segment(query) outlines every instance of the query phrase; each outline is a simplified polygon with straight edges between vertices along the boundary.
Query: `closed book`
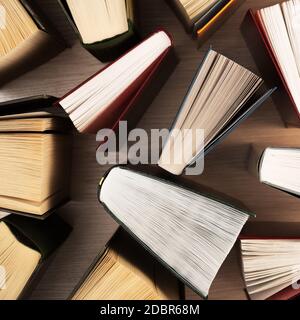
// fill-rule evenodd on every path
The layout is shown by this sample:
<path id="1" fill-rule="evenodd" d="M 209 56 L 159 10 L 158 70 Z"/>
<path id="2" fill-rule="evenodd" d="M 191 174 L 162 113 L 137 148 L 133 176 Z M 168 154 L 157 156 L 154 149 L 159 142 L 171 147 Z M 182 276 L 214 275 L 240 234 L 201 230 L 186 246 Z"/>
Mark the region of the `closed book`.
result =
<path id="1" fill-rule="evenodd" d="M 277 59 L 273 52 L 272 47 L 262 23 L 258 17 L 258 10 L 254 9 L 250 9 L 247 13 L 243 22 L 241 29 L 251 53 L 253 56 L 257 65 L 265 80 L 267 82 L 278 87 L 277 91 L 274 95 L 274 101 L 283 120 L 287 126 L 300 126 L 300 116 L 297 108 L 290 91 L 287 83 L 283 75 Z"/>
<path id="2" fill-rule="evenodd" d="M 137 46 L 129 51 L 120 58 L 102 69 L 63 97 L 57 103 L 65 109 L 79 132 L 95 134 L 101 129 L 117 129 L 120 121 L 125 120 L 129 122 L 129 127 L 134 127 L 137 122 L 151 103 L 156 95 L 175 67 L 177 60 L 173 50 L 172 41 L 168 34 L 163 31 L 157 31 L 151 35 Z M 135 72 L 129 77 L 125 77 L 128 67 Z M 99 93 L 103 95 L 105 89 L 107 94 L 103 97 L 97 94 L 102 85 L 104 89 Z M 76 100 L 86 96 L 86 99 L 76 105 Z M 91 98 L 99 103 L 90 103 Z M 96 82 L 103 78 L 102 82 Z M 112 92 L 114 87 L 116 92 Z M 123 72 L 124 67 L 127 70 Z M 98 89 L 97 93 L 94 88 Z M 91 88 L 90 92 L 87 91 Z"/>
<path id="3" fill-rule="evenodd" d="M 51 24 L 40 9 L 33 0 L 21 0 L 19 5 L 21 5 L 25 13 L 29 15 L 28 20 L 32 20 L 35 26 L 33 29 L 35 29 L 30 35 L 18 43 L 18 45 L 10 50 L 5 54 L 0 57 L 0 85 L 5 83 L 39 65 L 47 61 L 63 50 L 65 47 L 64 41 Z M 3 28 L 2 33 L 7 29 Z M 13 20 L 13 16 L 9 18 Z"/>
<path id="4" fill-rule="evenodd" d="M 77 27 L 69 7 L 66 0 L 57 0 L 74 31 L 80 40 L 82 46 L 94 56 L 98 59 L 103 62 L 109 62 L 115 60 L 120 57 L 123 53 L 127 51 L 133 47 L 139 42 L 140 38 L 136 21 L 136 12 L 137 0 L 132 0 L 133 9 L 134 13 L 133 17 L 128 17 L 128 31 L 119 35 L 117 35 L 111 38 L 96 42 L 92 43 L 84 43 L 80 32 Z"/>
<path id="5" fill-rule="evenodd" d="M 101 180 L 99 186 L 99 201 L 108 213 L 128 232 L 138 241 L 159 261 L 184 283 L 201 296 L 207 299 L 209 288 L 219 269 L 232 248 L 241 230 L 251 214 L 247 209 L 239 209 L 244 206 L 233 200 L 228 201 L 228 197 L 221 198 L 214 193 L 208 193 L 201 188 L 199 192 L 184 186 L 122 166 L 116 166 L 106 173 Z"/>
<path id="6" fill-rule="evenodd" d="M 182 299 L 184 295 L 182 284 L 166 269 L 159 264 L 146 250 L 123 229 L 119 228 L 101 251 L 80 281 L 72 293 L 69 299 L 76 300 L 175 300 Z"/>
<path id="7" fill-rule="evenodd" d="M 0 255 L 2 270 L 2 276 L 0 290 L 1 299 L 7 300 L 24 299 L 27 297 L 38 275 L 42 270 L 48 259 L 60 245 L 64 242 L 71 230 L 70 226 L 58 216 L 53 215 L 45 220 L 36 220 L 25 217 L 11 215 L 0 220 L 0 227 L 3 233 L 1 234 L 0 241 L 1 250 Z M 11 250 L 10 254 L 5 256 L 5 250 Z"/>
<path id="8" fill-rule="evenodd" d="M 8 101 L 0 103 L 0 138 L 1 170 L 0 174 L 2 183 L 0 189 L 0 207 L 2 212 L 11 213 L 44 219 L 69 200 L 69 176 L 70 172 L 72 137 L 70 133 L 72 129 L 72 124 L 63 110 L 52 105 L 56 98 L 42 95 Z"/>

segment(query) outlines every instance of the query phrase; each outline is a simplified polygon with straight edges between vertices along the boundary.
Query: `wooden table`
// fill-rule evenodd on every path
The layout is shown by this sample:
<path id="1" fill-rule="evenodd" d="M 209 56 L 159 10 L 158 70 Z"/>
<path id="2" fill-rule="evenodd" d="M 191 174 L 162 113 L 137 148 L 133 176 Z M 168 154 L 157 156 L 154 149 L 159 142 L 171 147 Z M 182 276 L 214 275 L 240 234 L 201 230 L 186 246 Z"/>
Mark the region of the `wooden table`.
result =
<path id="1" fill-rule="evenodd" d="M 255 220 L 250 221 L 247 228 L 256 234 L 275 234 L 300 233 L 300 204 L 299 200 L 261 184 L 247 172 L 246 166 L 250 143 L 259 143 L 299 146 L 300 130 L 285 127 L 273 103 L 269 100 L 206 158 L 204 175 L 189 178 L 196 183 L 201 183 L 241 200 L 258 216 Z M 58 212 L 73 226 L 74 230 L 70 237 L 58 251 L 46 272 L 32 294 L 32 299 L 66 299 L 87 268 L 117 227 L 116 223 L 107 215 L 97 202 L 96 189 L 99 179 L 108 168 L 99 166 L 95 159 L 95 151 L 97 144 L 94 136 L 78 135 L 74 137 L 71 202 Z M 142 31 L 144 35 L 162 26 L 172 34 L 180 62 L 172 76 L 156 98 L 139 124 L 140 128 L 168 128 L 176 113 L 194 73 L 210 44 L 217 50 L 254 71 L 258 72 L 240 31 L 240 25 L 247 9 L 251 7 L 262 6 L 277 2 L 268 0 L 247 0 L 224 25 L 198 51 L 196 43 L 185 32 L 182 26 L 173 13 L 163 0 L 139 0 Z M 42 66 L 8 84 L 0 89 L 0 101 L 36 94 L 51 94 L 59 97 L 92 74 L 100 69 L 103 65 L 82 48 L 55 1 L 51 0 L 39 0 L 45 10 L 72 47 Z M 219 272 L 211 288 L 210 299 L 246 299 L 240 272 L 238 248 L 234 248 Z M 186 297 L 192 299 L 200 298 L 187 288 Z"/>

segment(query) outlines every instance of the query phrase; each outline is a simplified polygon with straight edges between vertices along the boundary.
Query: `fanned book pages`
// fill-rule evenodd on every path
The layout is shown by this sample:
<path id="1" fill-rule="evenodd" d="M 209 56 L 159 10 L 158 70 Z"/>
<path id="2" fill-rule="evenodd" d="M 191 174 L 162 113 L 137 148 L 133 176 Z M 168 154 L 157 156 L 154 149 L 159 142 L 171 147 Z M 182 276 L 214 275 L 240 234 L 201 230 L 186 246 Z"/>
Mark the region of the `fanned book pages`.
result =
<path id="1" fill-rule="evenodd" d="M 32 0 L 0 0 L 1 9 L 0 20 L 0 80 L 1 84 L 11 79 L 21 73 L 27 71 L 32 67 L 36 66 L 46 61 L 64 48 L 64 44 L 58 36 L 56 32 L 51 29 L 36 7 Z"/>
<path id="2" fill-rule="evenodd" d="M 300 278 L 300 239 L 260 239 L 246 238 L 241 240 L 241 248 L 243 268 L 244 277 L 247 291 L 251 299 L 258 300 L 272 299 L 285 300 L 294 298 L 300 294 L 300 291 L 297 283 Z"/>
<path id="3" fill-rule="evenodd" d="M 259 178 L 261 182 L 290 193 L 300 198 L 300 148 L 276 148 L 268 147 L 263 153 L 261 159 L 259 163 Z"/>
<path id="4" fill-rule="evenodd" d="M 144 248 L 133 239 L 123 230 L 119 229 L 96 262 L 78 288 L 72 296 L 72 300 L 170 300 L 179 299 L 179 283 L 175 277 L 167 270 L 160 265 Z"/>
<path id="5" fill-rule="evenodd" d="M 171 40 L 167 34 L 163 31 L 158 31 L 145 40 L 136 47 L 128 52 L 119 59 L 102 70 L 84 83 L 61 99 L 59 103 L 69 115 L 72 121 L 79 132 L 95 133 L 102 128 L 112 128 L 127 111 L 134 99 L 141 95 L 141 89 L 146 90 L 145 84 L 151 80 L 160 82 L 160 79 L 152 79 L 153 74 L 163 63 L 172 46 Z"/>
<path id="6" fill-rule="evenodd" d="M 132 234 L 160 261 L 184 282 L 203 297 L 207 297 L 212 282 L 221 266 L 234 244 L 241 230 L 249 217 L 249 213 L 224 202 L 214 199 L 214 196 L 207 196 L 153 177 L 122 167 L 113 167 L 103 178 L 100 184 L 99 197 L 100 201 L 108 212 Z"/>
<path id="7" fill-rule="evenodd" d="M 92 43 L 111 38 L 128 31 L 128 27 L 126 7 L 126 0 L 89 0 L 88 2 L 85 0 L 67 0 L 68 7 L 69 7 L 76 24 L 82 37 L 83 43 Z"/>
<path id="8" fill-rule="evenodd" d="M 298 114 L 300 120 L 300 35 L 300 0 L 291 0 L 255 11 L 254 15 L 258 23 L 274 62 Z"/>
<path id="9" fill-rule="evenodd" d="M 272 92 L 271 90 L 258 99 L 254 96 L 264 81 L 260 77 L 214 50 L 210 50 L 199 69 L 184 99 L 167 140 L 163 148 L 161 156 L 158 163 L 160 167 L 172 173 L 177 175 L 181 174 L 186 167 L 193 165 L 198 158 L 202 156 L 211 149 L 235 127 L 260 105 Z M 199 129 L 203 131 L 203 142 L 198 138 L 199 134 Z"/>

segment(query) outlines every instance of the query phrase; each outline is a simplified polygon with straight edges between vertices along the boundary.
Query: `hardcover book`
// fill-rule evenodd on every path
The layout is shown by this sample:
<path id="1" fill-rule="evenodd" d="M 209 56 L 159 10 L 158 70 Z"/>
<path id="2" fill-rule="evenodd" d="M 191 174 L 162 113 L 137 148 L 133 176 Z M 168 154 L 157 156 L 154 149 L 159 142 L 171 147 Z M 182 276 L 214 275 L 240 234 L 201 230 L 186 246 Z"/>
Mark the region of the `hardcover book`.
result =
<path id="1" fill-rule="evenodd" d="M 257 300 L 289 300 L 297 298 L 300 294 L 300 290 L 297 282 L 300 278 L 299 268 L 300 254 L 300 238 L 268 238 L 242 237 L 240 241 L 241 243 L 241 249 L 244 280 L 245 278 L 246 289 L 250 299 Z"/>
<path id="2" fill-rule="evenodd" d="M 300 126 L 300 97 L 298 89 L 300 85 L 300 44 L 299 31 L 300 1 L 287 1 L 283 3 L 260 9 L 250 9 L 243 24 L 243 31 L 250 49 L 255 58 L 257 64 L 263 74 L 265 79 L 277 85 L 280 89 L 274 97 L 280 113 L 283 119 L 288 126 Z"/>
<path id="3" fill-rule="evenodd" d="M 112 168 L 101 180 L 99 188 L 99 201 L 118 223 L 135 238 L 155 257 L 176 276 L 183 282 L 204 298 L 208 296 L 209 289 L 219 269 L 232 248 L 242 228 L 249 218 L 249 211 L 241 209 L 226 200 L 219 200 L 215 194 L 209 194 L 204 192 L 198 193 L 192 190 L 161 179 L 132 170 L 127 167 L 118 166 Z"/>
<path id="4" fill-rule="evenodd" d="M 0 300 L 13 300 L 25 298 L 30 289 L 34 280 L 47 259 L 62 243 L 67 237 L 71 229 L 62 219 L 55 215 L 53 215 L 45 220 L 36 220 L 25 217 L 11 215 L 0 220 L 0 264 L 3 270 L 2 276 L 0 280 Z"/>
<path id="5" fill-rule="evenodd" d="M 51 106 L 55 97 L 37 96 L 0 103 L 0 177 L 1 181 L 0 192 L 0 210 L 9 213 L 24 214 L 43 219 L 59 206 L 66 202 L 69 197 L 69 182 L 71 145 L 72 139 L 69 132 L 72 125 L 61 109 Z"/>
<path id="6" fill-rule="evenodd" d="M 256 145 L 252 145 L 248 164 L 249 172 L 258 177 L 259 181 L 272 187 L 300 198 L 300 148 L 280 147 L 268 147 Z"/>
<path id="7" fill-rule="evenodd" d="M 137 242 L 125 231 L 120 228 L 108 243 L 92 265 L 71 296 L 71 300 L 179 300 L 182 289 L 180 283 L 168 270 L 163 267 Z"/>
<path id="8" fill-rule="evenodd" d="M 0 85 L 5 83 L 39 65 L 49 60 L 65 48 L 65 43 L 54 28 L 47 20 L 41 11 L 33 0 L 6 0 L 0 2 L 4 9 L 4 15 L 1 21 L 3 25 L 0 29 Z"/>
<path id="9" fill-rule="evenodd" d="M 178 175 L 182 174 L 186 167 L 193 167 L 198 160 L 203 157 L 217 145 L 243 121 L 249 117 L 277 88 L 267 89 L 264 88 L 262 79 L 250 71 L 216 51 L 210 49 L 200 66 L 193 80 L 183 101 L 172 126 L 171 131 L 162 151 L 158 164 L 162 168 L 173 174 Z M 197 133 L 199 129 L 204 131 L 204 144 L 202 145 L 197 138 Z M 186 130 L 189 130 L 191 134 L 187 135 Z M 226 92 L 226 96 L 224 99 L 224 92 Z"/>
<path id="10" fill-rule="evenodd" d="M 90 1 L 82 0 L 77 1 L 71 0 L 58 0 L 58 1 L 73 29 L 79 38 L 83 47 L 102 62 L 112 61 L 116 59 L 139 42 L 139 36 L 137 30 L 136 8 L 137 4 L 137 0 L 94 0 Z"/>
<path id="11" fill-rule="evenodd" d="M 202 43 L 225 22 L 228 17 L 235 11 L 244 0 L 191 0 L 193 1 L 185 0 L 167 0 L 167 2 L 173 9 L 175 13 L 180 20 L 183 24 L 187 32 L 192 34 L 195 38 L 199 40 L 199 44 Z"/>
<path id="12" fill-rule="evenodd" d="M 120 121 L 128 120 L 130 128 L 134 126 L 152 101 L 160 88 L 172 72 L 177 61 L 173 51 L 172 42 L 167 33 L 163 31 L 157 31 L 113 63 L 107 66 L 95 74 L 59 100 L 58 104 L 69 114 L 70 118 L 79 132 L 96 134 L 98 130 L 105 128 L 117 130 Z"/>

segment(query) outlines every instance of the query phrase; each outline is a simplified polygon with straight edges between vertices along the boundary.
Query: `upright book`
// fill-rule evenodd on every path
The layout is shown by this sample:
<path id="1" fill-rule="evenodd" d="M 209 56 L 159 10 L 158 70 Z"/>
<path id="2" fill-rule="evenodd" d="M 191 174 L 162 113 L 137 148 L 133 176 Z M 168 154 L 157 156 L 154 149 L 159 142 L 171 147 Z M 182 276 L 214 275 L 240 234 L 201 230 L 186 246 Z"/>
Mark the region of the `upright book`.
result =
<path id="1" fill-rule="evenodd" d="M 109 242 L 90 268 L 71 296 L 71 300 L 175 300 L 179 299 L 182 289 L 177 279 L 167 270 L 163 267 L 138 243 L 126 232 L 120 228 Z"/>
<path id="2" fill-rule="evenodd" d="M 248 166 L 250 172 L 254 175 L 258 177 L 260 182 L 271 186 L 275 188 L 289 193 L 297 197 L 300 197 L 300 148 L 280 147 L 266 147 L 258 145 L 252 145 Z"/>
<path id="3" fill-rule="evenodd" d="M 226 201 L 217 200 L 216 196 L 205 193 L 199 193 L 158 178 L 152 177 L 140 172 L 134 171 L 126 167 L 114 167 L 101 179 L 99 190 L 99 200 L 108 213 L 142 244 L 145 248 L 165 266 L 169 269 L 182 281 L 203 297 L 207 297 L 211 285 L 218 271 L 234 244 L 241 230 L 249 217 L 249 212 L 233 205 Z"/>
<path id="4" fill-rule="evenodd" d="M 167 33 L 163 31 L 157 31 L 133 49 L 124 54 L 122 57 L 98 72 L 76 88 L 64 96 L 58 103 L 69 115 L 72 121 L 79 132 L 86 133 L 97 133 L 98 130 L 105 128 L 117 130 L 119 121 L 124 120 L 128 120 L 132 126 L 136 123 L 153 99 L 160 88 L 173 70 L 176 63 L 176 58 L 173 51 L 172 42 Z"/>
<path id="5" fill-rule="evenodd" d="M 210 35 L 219 28 L 222 24 L 237 8 L 244 0 L 166 0 L 173 9 L 180 20 L 183 24 L 187 32 L 193 34 L 193 36 L 202 42 Z"/>
<path id="6" fill-rule="evenodd" d="M 136 12 L 136 6 L 137 0 L 58 0 L 71 25 L 81 41 L 83 47 L 97 58 L 103 62 L 112 61 L 116 59 L 123 53 L 131 48 L 138 43 L 139 39 L 137 31 Z"/>
<path id="7" fill-rule="evenodd" d="M 255 74 L 214 50 L 210 49 L 199 68 L 182 103 L 179 111 L 171 129 L 169 136 L 164 146 L 158 163 L 160 167 L 176 175 L 182 174 L 185 168 L 194 166 L 197 160 L 204 156 L 226 137 L 233 130 L 259 107 L 273 92 L 275 88 L 267 90 L 262 87 L 263 80 Z M 203 130 L 204 140 L 203 144 L 198 138 L 198 129 Z M 191 133 L 187 135 L 187 130 Z"/>
<path id="8" fill-rule="evenodd" d="M 0 211 L 30 215 L 37 218 L 44 218 L 56 208 L 68 200 L 69 196 L 69 183 L 71 140 L 69 129 L 72 127 L 68 118 L 57 108 L 51 107 L 55 97 L 40 96 L 0 103 L 0 177 L 1 181 L 0 192 Z"/>
<path id="9" fill-rule="evenodd" d="M 296 283 L 300 278 L 300 238 L 265 238 L 241 237 L 241 249 L 243 268 L 243 273 L 248 294 L 251 299 L 256 300 L 290 300 L 300 296 L 299 284 Z"/>
<path id="10" fill-rule="evenodd" d="M 0 300 L 13 300 L 25 298 L 38 272 L 47 259 L 59 246 L 67 237 L 71 229 L 62 219 L 54 215 L 43 221 L 35 220 L 25 217 L 11 215 L 0 220 L 0 264 L 1 268 L 0 287 Z"/>
<path id="11" fill-rule="evenodd" d="M 45 62 L 64 49 L 65 45 L 62 39 L 50 24 L 44 16 L 33 0 L 0 0 L 0 6 L 2 9 L 0 13 L 0 85 L 33 68 Z"/>
<path id="12" fill-rule="evenodd" d="M 246 20 L 245 27 L 245 31 L 248 36 L 248 41 L 258 64 L 264 74 L 265 78 L 270 77 L 280 84 L 281 91 L 277 98 L 277 102 L 281 114 L 287 125 L 300 126 L 300 95 L 299 91 L 300 83 L 300 34 L 299 30 L 300 0 L 290 0 L 285 2 L 257 10 L 251 9 Z M 261 54 L 261 50 L 257 50 L 257 45 L 252 46 L 258 42 L 253 35 L 248 35 L 251 31 L 248 21 L 256 27 L 256 29 L 259 37 L 266 52 Z M 262 56 L 267 54 L 269 62 Z"/>

